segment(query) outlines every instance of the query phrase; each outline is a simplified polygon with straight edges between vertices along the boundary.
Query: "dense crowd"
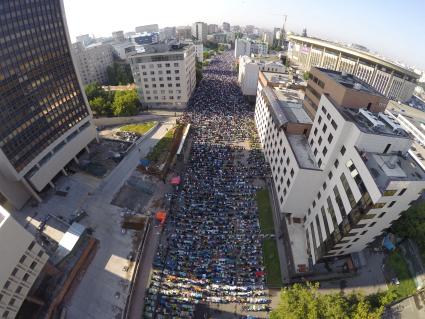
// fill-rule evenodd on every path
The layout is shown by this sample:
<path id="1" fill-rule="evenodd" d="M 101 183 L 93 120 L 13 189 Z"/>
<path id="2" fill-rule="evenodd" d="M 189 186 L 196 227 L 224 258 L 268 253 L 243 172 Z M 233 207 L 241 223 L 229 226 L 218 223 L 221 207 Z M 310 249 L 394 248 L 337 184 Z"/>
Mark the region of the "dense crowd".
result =
<path id="1" fill-rule="evenodd" d="M 154 262 L 154 271 L 145 303 L 145 318 L 196 318 L 196 305 L 216 303 L 221 304 L 233 303 L 238 304 L 246 311 L 266 311 L 270 307 L 265 282 L 261 240 L 255 194 L 258 189 L 254 181 L 268 172 L 260 150 L 246 151 L 245 144 L 252 139 L 252 130 L 253 112 L 245 101 L 232 70 L 232 57 L 229 52 L 215 58 L 204 71 L 204 77 L 189 103 L 188 110 L 181 120 L 192 123 L 192 144 L 189 161 L 182 174 L 182 185 L 171 196 L 172 204 L 165 229 L 165 240 L 160 244 Z"/>

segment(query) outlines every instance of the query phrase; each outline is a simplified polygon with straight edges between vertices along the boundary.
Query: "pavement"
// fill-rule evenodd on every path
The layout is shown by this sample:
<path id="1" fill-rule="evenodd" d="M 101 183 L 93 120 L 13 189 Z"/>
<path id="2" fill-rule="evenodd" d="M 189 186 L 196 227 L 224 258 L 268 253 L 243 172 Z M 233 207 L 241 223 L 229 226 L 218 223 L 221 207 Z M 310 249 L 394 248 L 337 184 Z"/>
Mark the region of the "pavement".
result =
<path id="1" fill-rule="evenodd" d="M 90 218 L 86 221 L 86 225 L 95 229 L 94 236 L 101 241 L 97 253 L 71 298 L 67 303 L 67 318 L 115 318 L 121 315 L 124 308 L 130 284 L 130 279 L 135 265 L 127 260 L 127 257 L 132 250 L 133 244 L 133 231 L 129 231 L 125 234 L 121 234 L 120 215 L 121 208 L 114 206 L 110 204 L 114 195 L 137 167 L 139 160 L 147 155 L 150 150 L 166 133 L 172 127 L 173 123 L 165 123 L 160 125 L 152 131 L 146 139 L 142 138 L 120 163 L 100 184 L 85 201 L 83 207 L 89 214 Z M 124 265 L 131 267 L 128 272 L 123 271 Z"/>

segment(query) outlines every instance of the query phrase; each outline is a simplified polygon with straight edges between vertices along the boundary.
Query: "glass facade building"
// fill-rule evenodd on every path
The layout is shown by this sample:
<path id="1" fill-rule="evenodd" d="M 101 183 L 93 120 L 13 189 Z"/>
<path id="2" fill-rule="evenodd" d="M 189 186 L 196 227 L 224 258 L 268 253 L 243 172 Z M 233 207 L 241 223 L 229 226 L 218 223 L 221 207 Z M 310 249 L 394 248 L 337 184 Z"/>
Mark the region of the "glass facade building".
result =
<path id="1" fill-rule="evenodd" d="M 62 6 L 61 0 L 9 0 L 0 2 L 0 148 L 18 173 L 44 150 L 64 134 L 86 118 L 91 116 L 81 89 L 72 59 Z"/>

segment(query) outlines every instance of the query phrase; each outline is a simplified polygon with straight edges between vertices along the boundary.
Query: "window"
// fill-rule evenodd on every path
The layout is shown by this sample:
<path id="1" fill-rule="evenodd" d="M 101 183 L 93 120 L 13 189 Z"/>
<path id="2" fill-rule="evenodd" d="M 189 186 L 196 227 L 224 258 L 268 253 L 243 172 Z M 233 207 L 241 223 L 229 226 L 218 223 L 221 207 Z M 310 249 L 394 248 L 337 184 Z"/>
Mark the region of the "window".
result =
<path id="1" fill-rule="evenodd" d="M 335 168 L 338 168 L 339 164 L 339 161 L 337 160 L 335 160 L 334 164 Z"/>
<path id="2" fill-rule="evenodd" d="M 29 278 L 29 274 L 26 273 L 23 277 L 22 279 L 23 281 L 27 281 Z"/>
<path id="3" fill-rule="evenodd" d="M 9 305 L 12 306 L 15 304 L 16 299 L 15 298 L 11 298 L 9 302 Z"/>
<path id="4" fill-rule="evenodd" d="M 387 144 L 383 152 L 385 155 L 387 153 L 391 146 L 391 144 Z"/>
<path id="5" fill-rule="evenodd" d="M 383 217 L 386 213 L 387 212 L 382 212 L 382 213 L 378 215 L 378 219 L 379 218 Z"/>
<path id="6" fill-rule="evenodd" d="M 329 114 L 327 114 L 327 119 L 330 120 L 331 119 L 331 115 Z"/>
<path id="7" fill-rule="evenodd" d="M 372 209 L 379 209 L 385 207 L 385 203 L 386 205 L 385 201 L 384 203 L 375 203 L 372 207 Z"/>
<path id="8" fill-rule="evenodd" d="M 295 176 L 294 175 L 294 171 L 292 168 L 290 173 L 291 177 Z"/>
<path id="9" fill-rule="evenodd" d="M 397 201 L 391 201 L 388 206 L 388 207 L 392 207 L 396 202 Z"/>
<path id="10" fill-rule="evenodd" d="M 319 169 L 321 167 L 322 163 L 322 159 L 319 159 L 318 163 Z"/>
<path id="11" fill-rule="evenodd" d="M 407 189 L 405 188 L 404 188 L 399 192 L 398 196 L 400 196 L 404 194 Z"/>
<path id="12" fill-rule="evenodd" d="M 10 281 L 6 281 L 3 287 L 4 289 L 8 289 L 8 288 L 10 285 Z"/>
<path id="13" fill-rule="evenodd" d="M 314 152 L 314 156 L 316 156 L 318 152 L 318 151 L 315 147 Z"/>
<path id="14" fill-rule="evenodd" d="M 319 129 L 315 128 L 314 133 L 315 137 L 317 134 L 318 130 Z"/>
<path id="15" fill-rule="evenodd" d="M 373 227 L 376 223 L 377 222 L 372 222 L 369 226 L 369 227 Z"/>
<path id="16" fill-rule="evenodd" d="M 19 294 L 22 290 L 22 286 L 18 286 L 15 291 L 15 293 Z"/>
<path id="17" fill-rule="evenodd" d="M 326 156 L 327 152 L 328 151 L 326 147 L 324 147 L 323 151 L 323 155 Z"/>
<path id="18" fill-rule="evenodd" d="M 327 129 L 327 125 L 325 123 L 323 126 L 323 130 L 322 128 L 323 133 L 326 133 Z"/>
<path id="19" fill-rule="evenodd" d="M 398 191 L 396 190 L 385 190 L 383 194 L 383 196 L 391 196 L 396 195 L 394 194 Z"/>
<path id="20" fill-rule="evenodd" d="M 328 177 L 330 181 L 331 180 L 333 176 L 332 172 L 331 171 L 328 173 Z"/>
<path id="21" fill-rule="evenodd" d="M 340 151 L 341 154 L 344 155 L 346 151 L 345 145 L 344 147 L 343 145 Z"/>
<path id="22" fill-rule="evenodd" d="M 367 230 L 363 231 L 359 234 L 362 235 L 363 235 L 367 233 Z"/>
<path id="23" fill-rule="evenodd" d="M 317 195 L 317 198 L 320 199 L 321 197 L 321 195 L 320 190 Z"/>
<path id="24" fill-rule="evenodd" d="M 331 124 L 335 131 L 336 129 L 337 131 L 337 125 L 335 121 L 333 120 L 332 119 Z"/>
<path id="25" fill-rule="evenodd" d="M 37 263 L 33 261 L 30 266 L 30 270 L 31 268 L 33 270 L 37 265 Z"/>
<path id="26" fill-rule="evenodd" d="M 26 256 L 24 255 L 22 255 L 19 261 L 20 263 L 24 263 L 25 259 L 26 261 Z"/>
<path id="27" fill-rule="evenodd" d="M 319 145 L 321 145 L 322 141 L 322 137 L 319 137 L 318 142 Z"/>
<path id="28" fill-rule="evenodd" d="M 316 202 L 314 200 L 312 204 L 313 208 L 316 206 Z"/>
<path id="29" fill-rule="evenodd" d="M 323 185 L 322 185 L 324 190 L 325 190 L 327 186 L 326 182 L 324 182 Z"/>
<path id="30" fill-rule="evenodd" d="M 30 252 L 32 249 L 35 245 L 35 241 L 32 241 L 29 246 L 28 249 Z"/>
<path id="31" fill-rule="evenodd" d="M 16 276 L 17 272 L 18 274 L 18 269 L 16 268 L 14 268 L 11 274 L 12 276 Z"/>
<path id="32" fill-rule="evenodd" d="M 324 114 L 327 114 L 327 112 L 324 106 L 322 106 L 321 109 Z"/>
<path id="33" fill-rule="evenodd" d="M 333 135 L 330 133 L 328 137 L 328 143 L 331 143 L 333 139 Z"/>
<path id="34" fill-rule="evenodd" d="M 320 117 L 319 115 L 318 121 L 319 125 L 321 123 L 322 119 L 321 115 Z"/>

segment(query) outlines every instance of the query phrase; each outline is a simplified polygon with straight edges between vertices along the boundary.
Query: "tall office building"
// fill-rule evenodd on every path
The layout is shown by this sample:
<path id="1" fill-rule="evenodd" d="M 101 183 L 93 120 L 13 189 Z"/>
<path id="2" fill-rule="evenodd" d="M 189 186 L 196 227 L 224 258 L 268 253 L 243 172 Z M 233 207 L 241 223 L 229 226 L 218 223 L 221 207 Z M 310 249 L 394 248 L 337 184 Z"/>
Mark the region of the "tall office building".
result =
<path id="1" fill-rule="evenodd" d="M 411 156 L 409 150 L 413 140 L 385 111 L 388 99 L 361 79 L 346 73 L 312 67 L 303 105 L 302 97 L 297 87 L 292 88 L 292 84 L 272 86 L 260 71 L 255 112 L 255 120 L 266 158 L 271 167 L 274 192 L 282 218 L 287 221 L 288 233 L 293 246 L 294 272 L 304 272 L 309 270 L 313 264 L 324 259 L 351 254 L 362 250 L 388 227 L 420 196 L 425 186 L 425 172 L 417 158 Z"/>
<path id="2" fill-rule="evenodd" d="M 205 44 L 207 40 L 208 28 L 207 24 L 203 22 L 194 22 L 192 26 L 192 36 L 196 38 L 196 40 L 201 41 L 202 41 L 203 44 Z"/>
<path id="3" fill-rule="evenodd" d="M 195 57 L 195 46 L 191 44 L 168 45 L 164 43 L 143 46 L 145 50 L 140 52 L 135 51 L 128 54 L 127 57 L 130 63 L 135 82 L 142 106 L 165 108 L 184 108 L 188 101 L 196 86 Z"/>
<path id="4" fill-rule="evenodd" d="M 62 0 L 45 0 L 36 2 L 21 0 L 0 1 L 0 120 L 2 124 L 0 128 L 0 204 L 8 202 L 16 207 L 20 207 L 32 196 L 40 200 L 38 192 L 42 191 L 63 168 L 70 161 L 96 137 L 96 131 L 91 121 L 92 117 L 80 80 L 75 70 Z"/>
<path id="5" fill-rule="evenodd" d="M 222 28 L 224 32 L 230 32 L 230 24 L 226 22 L 223 22 L 222 24 Z"/>
<path id="6" fill-rule="evenodd" d="M 0 318 L 6 318 L 8 319 L 15 318 L 23 302 L 27 296 L 31 294 L 31 289 L 47 261 L 48 257 L 41 246 L 36 243 L 33 236 L 15 221 L 9 213 L 0 205 L 0 303 Z"/>

